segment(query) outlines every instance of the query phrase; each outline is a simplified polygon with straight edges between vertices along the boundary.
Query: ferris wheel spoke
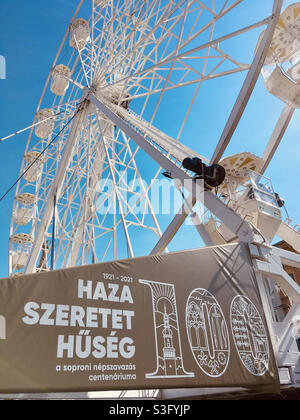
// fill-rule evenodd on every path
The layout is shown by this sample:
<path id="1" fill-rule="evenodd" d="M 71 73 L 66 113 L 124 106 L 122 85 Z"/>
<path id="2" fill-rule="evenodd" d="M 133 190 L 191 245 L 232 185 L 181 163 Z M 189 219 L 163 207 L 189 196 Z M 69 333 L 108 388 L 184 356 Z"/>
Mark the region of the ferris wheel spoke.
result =
<path id="1" fill-rule="evenodd" d="M 154 33 L 159 27 L 162 21 L 168 19 L 169 15 L 170 16 L 183 4 L 184 0 L 180 0 L 171 10 L 171 7 L 172 3 L 168 3 L 160 17 L 159 21 L 154 26 L 147 34 L 139 40 L 135 46 L 134 50 L 130 50 L 122 57 L 118 63 L 118 66 L 122 65 L 125 61 L 125 60 L 129 59 L 132 54 L 134 54 L 135 50 L 142 47 L 145 43 Z M 111 68 L 113 69 L 109 71 L 107 77 L 108 77 L 113 73 L 114 69 L 114 67 Z M 108 64 L 110 65 L 113 63 L 111 62 Z"/>
<path id="2" fill-rule="evenodd" d="M 189 2 L 187 2 L 186 7 L 184 13 L 174 17 L 174 23 L 173 21 L 169 28 L 165 25 L 168 23 L 166 19 L 162 18 L 150 32 L 145 34 L 146 35 L 142 37 L 143 45 L 145 45 L 147 39 L 150 39 L 149 35 L 153 35 L 155 29 L 159 28 L 163 30 L 159 37 L 159 42 L 154 42 L 154 48 L 148 53 L 147 58 L 149 58 L 157 49 L 160 44 L 162 44 L 165 38 L 168 38 L 168 42 L 163 53 L 162 53 L 161 57 L 164 57 L 164 53 L 172 37 L 178 38 L 178 36 L 172 31 L 180 21 L 186 15 Z M 144 49 L 140 42 L 136 46 L 139 55 L 141 55 Z M 123 58 L 126 59 L 130 54 L 134 53 L 129 50 L 128 54 Z M 213 19 L 211 23 L 214 23 Z M 207 27 L 211 26 L 209 24 Z M 170 13 L 174 12 L 174 10 Z M 205 29 L 201 30 L 204 31 Z"/>
<path id="3" fill-rule="evenodd" d="M 35 237 L 35 241 L 32 247 L 31 253 L 28 262 L 26 270 L 29 270 L 26 272 L 32 272 L 33 270 L 39 255 L 44 238 L 45 233 L 48 228 L 52 216 L 53 204 L 53 198 L 55 194 L 59 194 L 61 188 L 65 173 L 66 165 L 69 160 L 72 149 L 72 139 L 76 136 L 76 131 L 80 124 L 84 114 L 84 110 L 79 110 L 74 121 L 68 137 L 69 142 L 67 147 L 65 149 L 59 166 L 55 176 L 55 180 L 53 181 L 52 186 L 48 193 L 45 208 L 40 221 Z"/>
<path id="4" fill-rule="evenodd" d="M 122 223 L 128 227 L 134 223 L 137 225 L 151 229 L 153 228 L 142 224 L 141 219 L 145 218 L 143 213 L 140 219 L 138 218 L 137 213 L 141 209 L 136 207 L 144 200 L 150 210 L 154 223 L 154 229 L 159 231 L 159 227 L 152 208 L 149 198 L 147 194 L 148 192 L 144 186 L 143 182 L 140 175 L 134 158 L 137 151 L 137 149 L 132 153 L 128 140 L 122 132 L 125 147 L 121 148 L 116 152 L 116 148 L 120 142 L 113 144 L 115 142 L 111 142 L 106 148 L 109 161 L 110 171 L 114 182 L 116 195 L 118 200 L 118 204 L 122 207 Z M 136 191 L 136 185 L 142 191 L 138 193 Z M 131 170 L 131 174 L 127 171 Z"/>
<path id="5" fill-rule="evenodd" d="M 134 163 L 134 168 L 137 174 L 138 180 L 142 190 L 142 194 L 144 195 L 140 196 L 145 199 L 145 203 L 146 203 L 150 211 L 155 227 L 155 231 L 159 237 L 160 235 L 161 237 L 161 232 L 159 224 L 156 216 L 151 202 L 149 198 L 149 191 L 151 187 L 151 186 L 155 181 L 160 171 L 157 172 L 152 178 L 151 184 L 150 184 L 147 189 L 144 184 L 144 182 L 139 172 L 135 161 L 133 161 Z M 124 133 L 122 133 L 123 136 L 125 141 L 128 141 Z"/>
<path id="6" fill-rule="evenodd" d="M 150 120 L 150 123 L 152 123 L 161 101 L 166 87 L 167 86 L 175 66 L 176 61 L 173 61 L 164 82 L 164 85 L 160 93 L 160 95 L 157 102 Z M 179 50 L 182 36 L 185 23 L 188 9 L 188 2 L 186 2 L 186 7 L 185 5 L 184 13 L 181 20 L 181 24 L 179 34 L 177 41 L 177 47 L 176 45 L 175 55 L 177 55 Z"/>
<path id="7" fill-rule="evenodd" d="M 139 133 L 174 166 L 179 167 L 186 156 L 199 156 L 181 142 L 203 82 L 248 70 L 251 64 L 243 62 L 237 50 L 230 49 L 230 40 L 269 23 L 270 17 L 229 33 L 225 17 L 246 0 L 183 0 L 173 1 L 151 0 L 90 0 L 90 18 L 75 20 L 78 9 L 59 49 L 42 95 L 37 112 L 49 112 L 48 117 L 37 117 L 29 128 L 30 132 L 20 172 L 28 167 L 28 159 L 34 162 L 36 175 L 18 180 L 14 213 L 21 207 L 18 200 L 22 200 L 33 214 L 29 223 L 24 217 L 20 226 L 12 216 L 11 234 L 26 233 L 33 244 L 27 244 L 25 271 L 51 269 L 53 259 L 55 268 L 91 263 L 119 257 L 127 250 L 127 256 L 136 255 L 134 238 L 138 229 L 157 238 L 162 236 L 159 220 L 150 197 L 151 189 L 161 172 L 158 160 L 151 177 L 139 164 L 145 151 L 130 137 L 130 127 Z M 182 121 L 176 118 L 175 140 L 154 126 L 154 122 L 174 91 L 182 92 Z M 112 112 L 112 116 L 94 107 L 93 95 Z M 116 126 L 117 117 L 129 124 L 125 131 Z M 79 108 L 82 110 L 70 126 L 65 126 Z M 22 264 L 11 266 L 11 272 L 19 271 Z M 41 163 L 37 156 L 43 151 Z M 218 39 L 212 36 L 218 32 Z"/>
<path id="8" fill-rule="evenodd" d="M 39 119 L 35 118 L 34 123 L 28 126 L 11 134 L 0 139 L 0 143 L 2 141 L 8 140 L 8 139 L 24 132 L 30 130 L 39 126 L 40 125 L 54 120 L 59 121 L 59 117 L 61 118 L 62 114 L 66 112 L 66 109 L 63 108 L 66 107 L 70 108 L 72 105 L 71 101 L 70 103 L 60 104 L 62 105 L 52 107 L 53 115 Z M 76 107 L 76 103 L 74 106 Z"/>
<path id="9" fill-rule="evenodd" d="M 149 7 L 144 12 L 144 14 L 142 14 L 143 7 L 146 2 L 140 1 L 140 8 L 139 15 L 134 23 L 133 17 L 134 19 L 136 12 L 138 9 L 138 1 L 135 5 L 134 9 L 129 13 L 124 13 L 123 16 L 126 17 L 126 22 L 122 22 L 122 15 L 119 16 L 119 22 L 117 27 L 114 32 L 114 36 L 112 37 L 107 36 L 106 41 L 105 45 L 104 45 L 102 57 L 104 58 L 104 51 L 106 54 L 106 50 L 107 44 L 111 41 L 115 43 L 112 47 L 116 47 L 116 43 L 121 42 L 120 44 L 123 48 L 127 41 L 129 42 L 134 34 L 134 24 L 138 25 L 138 24 L 147 14 L 147 12 L 153 3 L 157 3 L 157 0 L 153 0 Z M 115 54 L 114 50 L 117 49 L 109 47 L 108 53 L 112 52 Z M 103 65 L 103 60 L 99 64 Z M 118 50 L 122 51 L 122 47 Z M 124 29 L 120 30 L 121 26 Z M 111 33 L 108 31 L 107 35 Z M 129 22 L 129 28 L 127 27 Z"/>
<path id="10" fill-rule="evenodd" d="M 127 246 L 129 250 L 130 257 L 133 257 L 133 253 L 131 241 L 128 232 L 127 226 L 124 217 L 124 213 L 120 196 L 119 192 L 116 186 L 116 182 L 115 175 L 113 168 L 113 164 L 111 163 L 109 154 L 107 148 L 106 142 L 104 139 L 104 146 L 106 158 L 108 162 L 109 168 L 110 173 L 113 184 L 113 187 L 116 199 L 118 203 L 119 209 L 120 217 L 122 221 L 122 225 L 124 230 L 124 233 L 126 238 Z M 99 128 L 101 128 L 101 125 L 99 125 L 99 118 L 98 121 Z"/>
<path id="11" fill-rule="evenodd" d="M 90 117 L 89 124 L 88 145 L 85 147 L 86 153 L 83 160 L 80 161 L 79 166 L 84 170 L 82 182 L 83 187 L 79 198 L 80 204 L 76 225 L 73 229 L 75 233 L 74 240 L 74 244 L 71 248 L 69 260 L 67 264 L 69 267 L 76 263 L 81 248 L 81 258 L 84 259 L 84 254 L 83 247 L 87 247 L 85 252 L 88 256 L 90 248 L 90 245 L 86 245 L 85 237 L 88 236 L 89 229 L 88 228 L 93 212 L 92 204 L 94 201 L 96 193 L 95 185 L 91 185 L 90 179 L 92 174 L 91 171 L 92 166 L 91 163 L 92 141 L 94 141 L 92 134 L 92 128 L 91 126 L 92 122 Z"/>
<path id="12" fill-rule="evenodd" d="M 172 54 L 158 62 L 142 70 L 132 74 L 120 80 L 120 82 L 124 82 L 131 78 L 137 77 L 149 72 L 153 70 L 157 71 L 160 67 L 174 62 L 178 60 L 183 60 L 191 59 L 189 60 L 216 58 L 219 56 L 212 56 L 206 55 L 198 57 L 191 55 L 209 47 L 215 47 L 224 41 L 237 36 L 254 29 L 265 24 L 269 22 L 269 18 L 249 26 L 216 39 L 207 42 L 182 53 L 176 55 Z M 220 57 L 225 57 L 230 60 L 237 65 L 240 65 L 245 70 L 245 64 L 241 64 L 228 55 L 229 54 L 223 53 L 219 48 Z"/>
<path id="13" fill-rule="evenodd" d="M 129 241 L 130 234 L 129 230 L 130 226 L 137 226 L 157 232 L 157 226 L 154 228 L 143 223 L 136 215 L 136 207 L 145 197 L 138 194 L 132 205 L 127 206 L 128 196 L 126 197 L 130 192 L 130 188 L 123 178 L 125 171 L 138 169 L 134 161 L 135 152 L 132 153 L 128 146 L 121 143 L 120 139 L 111 139 L 107 142 L 107 151 L 111 178 L 112 174 L 110 170 L 114 170 L 114 178 L 116 190 L 104 197 L 102 201 L 109 199 L 113 201 L 114 195 L 117 196 L 119 206 L 125 209 L 120 220 L 115 222 L 115 231 L 122 224 L 124 230 L 128 240 L 128 246 L 129 252 L 132 247 Z M 70 244 L 68 249 L 63 251 L 69 254 L 68 260 L 64 262 L 68 267 L 77 262 L 80 254 L 84 262 L 88 258 L 86 252 L 93 246 L 81 238 L 91 238 L 92 236 L 96 239 L 111 231 L 106 229 L 103 231 L 103 225 L 108 217 L 112 205 L 111 203 L 104 215 L 101 219 L 96 211 L 85 217 L 85 221 L 83 220 L 84 206 L 82 203 L 81 207 L 76 209 L 77 215 L 73 214 L 72 219 L 76 218 L 69 230 L 73 232 L 78 232 L 72 238 L 72 245 Z M 71 185 L 70 189 L 73 193 L 73 196 L 69 196 L 66 202 L 76 202 L 85 203 L 79 186 Z M 95 195 L 91 196 L 89 194 L 88 200 L 89 204 L 95 201 Z M 84 242 L 86 247 L 85 256 L 83 256 L 83 247 L 78 245 Z M 80 168 L 84 168 L 84 161 L 78 161 Z M 65 214 L 64 219 L 60 218 L 63 222 L 71 217 Z M 102 227 L 102 233 L 98 234 L 94 233 L 91 237 L 91 232 L 100 231 Z M 117 168 L 123 166 L 124 170 L 120 172 Z M 119 148 L 118 153 L 114 150 L 117 146 Z M 88 232 L 83 230 L 84 224 Z M 102 180 L 104 177 L 104 170 L 102 173 Z M 100 129 L 103 131 L 103 122 Z M 97 254 L 95 250 L 93 252 L 94 256 Z M 101 207 L 101 201 L 98 206 Z M 79 178 L 77 173 L 76 179 Z M 108 247 L 105 254 L 108 252 Z"/>
<path id="14" fill-rule="evenodd" d="M 189 106 L 185 115 L 182 123 L 178 132 L 176 139 L 176 141 L 179 141 L 184 128 L 190 113 L 195 100 L 196 100 L 197 95 L 202 82 L 202 80 L 197 84 L 190 102 Z"/>
<path id="15" fill-rule="evenodd" d="M 92 72 L 90 60 L 90 56 L 88 55 L 88 51 L 85 50 L 86 55 L 85 56 L 84 51 L 81 51 L 80 47 L 76 38 L 74 38 L 76 44 L 80 65 L 81 63 L 81 68 L 83 72 L 85 81 L 87 87 L 90 87 L 90 82 L 92 74 L 91 75 Z M 67 79 L 73 83 L 73 84 L 81 89 L 83 89 L 83 85 L 75 81 L 70 78 Z"/>
<path id="16" fill-rule="evenodd" d="M 119 9 L 118 7 L 115 7 L 113 14 L 111 18 L 107 19 L 107 25 L 102 27 L 102 41 L 105 33 L 106 35 L 105 41 L 103 46 L 99 42 L 98 62 L 96 67 L 103 67 L 103 60 L 106 59 L 107 54 L 109 55 L 111 51 L 115 52 L 114 49 L 114 45 L 110 44 L 115 42 L 116 34 L 123 25 L 124 28 L 124 24 L 122 21 L 122 17 L 124 14 L 122 13 L 118 15 Z M 117 26 L 118 27 L 114 28 L 115 21 L 117 21 Z M 101 57 L 99 57 L 100 51 L 101 53 Z M 111 36 L 113 32 L 115 35 Z M 125 3 L 124 6 L 125 8 Z"/>
<path id="17" fill-rule="evenodd" d="M 171 59 L 166 59 L 136 73 L 133 73 L 121 79 L 118 83 L 125 82 L 129 83 L 129 86 L 135 87 L 135 93 L 130 92 L 128 98 L 130 100 L 160 93 L 164 92 L 163 88 L 156 89 L 153 85 L 156 75 L 158 79 L 157 87 L 161 80 L 166 80 L 161 70 L 166 64 L 178 62 L 177 67 L 173 66 L 173 75 L 177 71 L 181 76 L 179 82 L 169 80 L 169 86 L 164 90 L 170 90 L 196 83 L 202 80 L 209 80 L 249 69 L 249 65 L 241 63 L 222 51 L 218 46 L 222 42 L 226 40 L 239 35 L 256 28 L 266 23 L 269 19 L 264 20 L 250 26 L 237 31 L 217 39 L 210 41 L 184 53 L 179 54 Z M 201 74 L 197 69 L 199 60 L 203 60 L 205 69 L 208 59 L 216 61 L 220 61 L 215 66 L 208 68 L 207 74 Z M 137 92 L 142 89 L 148 89 L 141 84 L 145 79 L 147 74 L 152 74 L 151 90 L 142 94 Z M 233 68 L 221 71 L 217 74 L 217 70 L 226 62 L 231 63 Z M 194 56 L 195 52 L 207 48 L 207 53 L 201 57 Z M 212 56 L 209 53 L 209 47 L 215 47 L 216 54 Z M 184 78 L 190 78 L 194 74 L 194 79 L 184 82 Z M 182 76 L 182 68 L 178 67 L 179 64 L 185 68 L 185 72 Z M 193 66 L 185 62 L 189 59 Z M 109 85 L 117 84 L 115 82 Z"/>
<path id="18" fill-rule="evenodd" d="M 214 40 L 211 40 L 197 47 L 193 48 L 189 50 L 176 55 L 173 51 L 163 58 L 161 58 L 161 61 L 147 68 L 142 69 L 140 73 L 130 75 L 128 78 L 136 76 L 138 74 L 142 74 L 152 69 L 169 63 L 175 61 L 179 59 L 194 59 L 193 54 L 194 54 L 203 49 L 207 48 L 211 46 L 218 46 L 219 43 L 242 34 L 248 31 L 252 30 L 269 22 L 269 18 L 268 18 L 254 24 L 239 30 L 218 38 Z M 179 49 L 181 49 L 193 40 L 198 35 L 203 32 L 203 28 L 195 34 L 182 44 Z M 238 62 L 236 61 L 227 54 L 220 52 L 223 56 L 230 59 L 237 64 Z M 213 21 L 207 25 L 206 29 L 212 25 Z M 125 77 L 122 81 L 126 81 Z"/>
<path id="19" fill-rule="evenodd" d="M 282 5 L 282 0 L 278 0 L 277 2 L 274 2 L 273 15 L 264 34 L 262 41 L 257 51 L 245 81 L 240 92 L 232 110 L 231 114 L 223 131 L 220 139 L 211 159 L 211 164 L 219 161 L 227 146 L 240 119 L 252 92 L 254 88 L 267 54 L 267 51 L 270 46 L 278 20 Z"/>
<path id="20" fill-rule="evenodd" d="M 136 207 L 144 200 L 148 207 L 147 207 L 150 211 L 156 231 L 159 227 L 152 208 L 149 198 L 147 194 L 148 192 L 145 187 L 138 170 L 134 157 L 138 149 L 132 152 L 128 140 L 124 134 L 122 133 L 126 150 L 122 157 L 115 161 L 111 160 L 111 167 L 114 171 L 114 181 L 116 188 L 118 191 L 118 198 L 122 203 L 123 213 L 124 217 L 123 222 L 128 222 L 128 216 L 131 217 L 130 221 L 135 220 L 141 227 L 141 220 L 138 218 L 137 213 L 139 214 L 141 209 Z M 122 160 L 123 166 L 122 170 L 120 172 L 120 160 Z M 119 155 L 123 152 L 122 151 L 118 151 Z M 142 191 L 137 193 L 136 189 Z M 127 173 L 130 169 L 131 174 Z M 144 214 L 140 216 L 143 218 Z M 124 178 L 125 174 L 127 178 Z"/>
<path id="21" fill-rule="evenodd" d="M 103 31 L 99 30 L 101 29 L 97 26 L 102 18 L 102 6 L 100 2 L 99 1 L 98 5 L 96 0 L 92 0 L 92 11 L 90 20 L 91 22 L 91 80 L 93 80 L 95 72 L 96 72 L 97 58 L 97 52 L 96 54 L 97 48 L 97 42 L 98 40 L 99 42 L 99 45 L 101 45 L 101 39 L 100 40 L 97 38 L 101 36 L 103 36 Z M 106 8 L 105 15 L 103 18 L 105 22 L 106 19 L 106 14 L 107 10 Z M 99 33 L 98 37 L 97 35 L 97 33 Z M 100 54 L 100 50 L 99 48 L 99 52 Z"/>
<path id="22" fill-rule="evenodd" d="M 103 57 L 105 49 L 102 45 L 103 43 L 104 38 L 106 43 L 107 37 L 105 40 L 106 29 L 107 25 L 112 25 L 112 21 L 108 16 L 108 10 L 109 9 L 105 8 L 105 14 L 102 19 L 104 22 L 99 29 L 96 25 L 97 30 L 99 31 L 99 35 L 95 39 L 94 43 L 96 46 L 94 50 L 95 56 L 95 65 L 94 74 L 96 78 L 97 76 L 97 71 L 100 66 L 102 60 L 100 59 Z M 97 20 L 95 23 L 98 24 Z M 116 8 L 115 12 L 115 14 L 117 10 Z M 99 20 L 101 19 L 100 17 Z M 98 48 L 98 53 L 97 51 Z"/>
<path id="23" fill-rule="evenodd" d="M 21 194 L 31 188 L 32 193 L 39 197 L 39 201 L 43 201 L 43 191 L 47 190 L 54 177 L 58 165 L 60 160 L 60 151 L 63 147 L 64 139 L 68 131 L 67 125 L 74 114 L 74 109 L 72 103 L 67 107 L 61 106 L 55 110 L 47 110 L 46 115 L 43 111 L 37 118 L 41 121 L 37 134 L 44 137 L 37 142 L 35 141 L 34 146 L 28 145 L 25 151 L 25 157 L 21 169 L 20 181 L 17 190 L 17 194 Z M 44 121 L 44 116 L 51 114 L 51 118 Z M 45 135 L 50 136 L 45 140 Z M 60 112 L 55 114 L 58 109 Z M 30 138 L 33 138 L 31 133 Z M 58 143 L 61 146 L 57 147 Z"/>

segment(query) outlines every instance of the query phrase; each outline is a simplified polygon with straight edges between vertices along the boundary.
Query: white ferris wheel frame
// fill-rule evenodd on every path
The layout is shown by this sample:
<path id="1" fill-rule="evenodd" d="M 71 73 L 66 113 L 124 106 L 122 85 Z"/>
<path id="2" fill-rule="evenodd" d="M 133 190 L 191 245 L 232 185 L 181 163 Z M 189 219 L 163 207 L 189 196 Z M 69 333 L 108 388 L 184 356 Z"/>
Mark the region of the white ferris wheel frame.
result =
<path id="1" fill-rule="evenodd" d="M 90 239 L 90 251 L 94 256 L 94 261 L 103 261 L 109 248 L 113 246 L 113 258 L 117 259 L 117 228 L 122 225 L 129 258 L 134 256 L 129 227 L 135 225 L 149 230 L 157 234 L 158 240 L 151 253 L 162 253 L 192 210 L 197 200 L 204 200 L 204 206 L 235 233 L 240 241 L 253 242 L 253 232 L 250 225 L 211 192 L 205 190 L 202 195 L 194 186 L 195 182 L 188 183 L 192 178 L 182 167 L 181 162 L 186 155 L 199 155 L 182 144 L 179 140 L 192 108 L 202 82 L 242 71 L 247 71 L 246 78 L 210 162 L 218 163 L 230 141 L 252 93 L 264 62 L 282 8 L 283 0 L 274 0 L 272 15 L 251 25 L 218 38 L 212 37 L 215 23 L 245 0 L 235 0 L 226 8 L 228 1 L 224 1 L 224 5 L 218 15 L 211 8 L 212 20 L 195 32 L 196 21 L 184 42 L 182 37 L 189 8 L 194 3 L 202 12 L 208 8 L 199 0 L 171 2 L 163 11 L 163 18 L 170 21 L 174 9 L 181 11 L 168 29 L 165 25 L 164 37 L 168 39 L 173 27 L 180 23 L 176 44 L 169 54 L 165 46 L 163 59 L 143 68 L 144 61 L 149 61 L 153 54 L 157 59 L 157 51 L 160 43 L 154 39 L 155 30 L 162 25 L 162 17 L 156 18 L 156 26 L 148 28 L 135 47 L 121 56 L 128 42 L 128 37 L 120 30 L 121 22 L 115 29 L 110 19 L 107 24 L 107 34 L 120 31 L 115 41 L 118 51 L 107 64 L 106 77 L 112 76 L 114 71 L 112 63 L 120 54 L 119 67 L 124 63 L 127 69 L 135 69 L 131 75 L 124 71 L 118 79 L 109 82 L 109 88 L 127 83 L 134 79 L 137 87 L 129 100 L 146 98 L 140 114 L 124 110 L 119 104 L 108 106 L 97 93 L 108 86 L 101 84 L 101 72 L 97 74 L 98 80 L 93 79 L 104 60 L 99 45 L 104 49 L 108 48 L 109 35 L 104 39 L 105 35 L 94 30 L 96 22 L 100 15 L 98 7 L 93 0 L 93 11 L 91 21 L 92 27 L 89 51 L 79 51 L 73 58 L 70 81 L 71 89 L 69 96 L 55 99 L 52 109 L 59 115 L 57 131 L 72 116 L 77 113 L 64 140 L 64 147 L 58 164 L 52 163 L 51 181 L 38 191 L 43 197 L 44 204 L 32 227 L 35 237 L 24 273 L 31 273 L 36 269 L 39 256 L 54 214 L 54 201 L 61 193 L 74 148 L 74 140 L 80 130 L 88 131 L 90 140 L 82 146 L 88 148 L 90 154 L 98 155 L 97 146 L 102 135 L 102 151 L 107 163 L 106 170 L 113 181 L 112 206 L 118 208 L 119 218 L 114 217 L 112 228 L 103 228 L 103 235 L 109 232 L 111 237 L 101 259 L 97 259 L 92 228 L 87 233 L 84 226 L 91 216 L 91 203 L 97 195 L 80 194 L 81 206 L 72 229 L 77 232 L 69 241 L 68 249 L 62 245 L 64 238 L 57 236 L 56 241 L 61 244 L 61 254 L 65 251 L 68 256 L 59 266 L 64 267 L 88 263 L 88 258 L 80 248 L 88 235 Z M 157 178 L 162 167 L 188 189 L 190 195 L 163 233 L 148 196 L 149 186 L 145 188 L 135 157 L 140 148 L 159 165 L 153 179 Z M 171 138 L 153 126 L 153 122 L 165 92 L 189 85 L 196 86 L 176 139 Z M 221 50 L 220 43 L 265 25 L 268 26 L 251 65 L 240 63 Z M 124 200 L 121 190 L 124 186 L 122 176 L 131 168 L 142 189 L 136 204 L 144 200 L 152 219 L 152 225 L 145 223 L 145 215 L 133 221 L 134 210 Z M 287 106 L 284 110 L 263 155 L 266 169 L 288 125 L 294 110 Z M 51 79 L 52 70 L 56 65 L 65 45 L 70 30 L 69 26 L 54 61 L 37 108 L 39 112 Z M 207 41 L 197 46 L 181 52 L 192 40 L 209 28 L 209 37 Z M 143 116 L 148 100 L 154 93 L 159 95 L 150 119 L 146 121 Z M 206 74 L 212 48 L 219 55 L 220 61 Z M 111 122 L 106 129 L 104 116 L 119 128 L 118 137 L 112 142 L 106 139 L 114 136 Z M 200 224 L 194 219 L 197 230 L 206 244 L 211 244 Z M 171 79 L 175 66 L 181 66 L 181 76 L 175 84 Z M 189 57 L 203 60 L 202 72 L 194 68 Z M 158 1 L 148 2 L 148 9 L 135 22 L 137 26 Z M 227 59 L 235 66 L 232 70 L 217 71 Z M 78 164 L 72 174 L 70 192 L 75 186 L 75 180 L 78 176 Z M 150 89 L 143 89 L 141 81 L 150 74 Z M 81 0 L 71 21 L 74 22 L 85 0 Z M 27 148 L 34 133 L 35 122 L 31 127 Z M 133 56 L 138 50 L 140 55 L 135 68 Z M 153 48 L 141 60 L 148 44 Z M 74 203 L 70 200 L 65 206 L 69 212 Z M 158 72 L 163 66 L 167 66 L 165 76 Z M 12 217 L 11 236 L 15 233 L 15 225 Z M 76 78 L 72 77 L 78 65 L 80 70 Z M 16 195 L 22 191 L 22 186 L 18 185 Z M 10 274 L 14 270 L 10 262 Z M 21 174 L 24 169 L 24 163 L 21 168 Z M 112 14 L 117 13 L 117 6 Z M 189 79 L 190 74 L 196 75 Z M 89 117 L 93 112 L 95 117 Z"/>

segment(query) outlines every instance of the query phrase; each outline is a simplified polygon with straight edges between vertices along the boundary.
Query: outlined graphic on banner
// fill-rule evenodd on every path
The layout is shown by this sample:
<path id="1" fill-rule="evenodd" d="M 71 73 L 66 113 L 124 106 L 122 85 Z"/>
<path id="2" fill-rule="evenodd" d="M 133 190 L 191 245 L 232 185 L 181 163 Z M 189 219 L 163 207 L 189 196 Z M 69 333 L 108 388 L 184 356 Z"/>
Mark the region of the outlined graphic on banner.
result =
<path id="1" fill-rule="evenodd" d="M 183 361 L 180 334 L 178 321 L 177 306 L 175 292 L 175 288 L 173 284 L 169 284 L 139 279 L 139 283 L 145 284 L 149 286 L 151 290 L 152 298 L 156 352 L 156 368 L 155 372 L 145 374 L 145 378 L 163 378 L 186 377 L 194 377 L 194 373 L 185 371 Z"/>
<path id="2" fill-rule="evenodd" d="M 226 321 L 220 305 L 214 296 L 207 290 L 199 288 L 192 291 L 189 296 L 186 307 L 186 324 L 189 342 L 191 350 L 196 361 L 201 370 L 207 375 L 211 377 L 217 377 L 223 375 L 227 368 L 230 356 L 230 347 L 229 336 Z"/>
<path id="3" fill-rule="evenodd" d="M 249 372 L 256 376 L 262 376 L 269 369 L 269 350 L 267 334 L 263 321 L 255 305 L 246 296 L 238 295 L 233 300 L 231 304 L 230 319 L 231 317 L 231 327 L 234 340 L 237 351 L 242 362 Z"/>
<path id="4" fill-rule="evenodd" d="M 0 340 L 6 340 L 6 320 L 4 316 L 0 315 Z"/>
<path id="5" fill-rule="evenodd" d="M 44 392 L 79 392 L 148 389 L 241 387 L 268 393 L 278 392 L 280 384 L 276 362 L 248 250 L 244 244 L 232 244 L 226 246 L 187 251 L 159 256 L 150 256 L 91 265 L 4 279 L 0 283 L 0 390 L 2 394 Z"/>

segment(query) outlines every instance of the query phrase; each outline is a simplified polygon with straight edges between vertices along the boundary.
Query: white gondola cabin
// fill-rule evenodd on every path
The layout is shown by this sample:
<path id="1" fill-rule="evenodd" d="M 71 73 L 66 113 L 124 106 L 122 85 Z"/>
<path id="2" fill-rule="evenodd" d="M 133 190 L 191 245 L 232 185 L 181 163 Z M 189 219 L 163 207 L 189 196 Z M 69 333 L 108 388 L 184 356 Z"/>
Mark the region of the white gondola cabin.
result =
<path id="1" fill-rule="evenodd" d="M 41 175 L 43 167 L 43 159 L 39 152 L 37 151 L 31 151 L 26 154 L 24 158 L 25 160 L 24 173 L 23 177 L 26 181 L 31 182 L 36 182 L 37 178 Z"/>
<path id="2" fill-rule="evenodd" d="M 73 22 L 70 29 L 70 46 L 80 51 L 85 47 L 90 37 L 90 30 L 89 25 L 87 21 L 81 18 Z"/>
<path id="3" fill-rule="evenodd" d="M 34 215 L 34 211 L 35 197 L 33 194 L 25 193 L 19 195 L 15 198 L 16 202 L 14 210 L 14 219 L 17 225 L 25 226 L 26 225 L 31 221 Z"/>
<path id="4" fill-rule="evenodd" d="M 54 114 L 52 110 L 50 109 L 43 109 L 38 112 L 36 116 L 37 122 L 38 124 L 35 129 L 35 133 L 38 138 L 45 139 L 49 137 L 53 132 L 54 128 Z"/>
<path id="5" fill-rule="evenodd" d="M 280 198 L 274 191 L 271 181 L 267 178 L 259 174 L 262 168 L 264 163 L 262 159 L 248 152 L 244 152 L 223 158 L 219 163 L 226 169 L 226 176 L 225 181 L 220 187 L 222 194 L 228 205 L 244 218 L 255 226 L 258 230 L 268 241 L 272 241 L 277 232 L 282 220 L 280 206 Z M 207 232 L 215 244 L 222 244 L 236 240 L 236 236 L 222 223 L 218 223 L 212 217 L 205 225 Z"/>
<path id="6" fill-rule="evenodd" d="M 69 86 L 69 79 L 71 75 L 70 69 L 66 66 L 62 64 L 60 64 L 55 67 L 52 72 L 52 80 L 50 89 L 52 93 L 58 96 L 63 96 L 66 92 Z"/>
<path id="7" fill-rule="evenodd" d="M 18 233 L 20 234 L 16 234 L 10 238 L 11 246 L 11 262 L 14 270 L 19 270 L 24 268 L 27 262 L 33 241 L 33 236 L 23 233 Z"/>
<path id="8" fill-rule="evenodd" d="M 272 94 L 288 104 L 296 108 L 300 108 L 300 1 L 286 8 L 279 18 L 269 50 L 262 70 L 262 74 L 267 90 Z M 264 35 L 263 31 L 259 40 L 258 46 Z"/>

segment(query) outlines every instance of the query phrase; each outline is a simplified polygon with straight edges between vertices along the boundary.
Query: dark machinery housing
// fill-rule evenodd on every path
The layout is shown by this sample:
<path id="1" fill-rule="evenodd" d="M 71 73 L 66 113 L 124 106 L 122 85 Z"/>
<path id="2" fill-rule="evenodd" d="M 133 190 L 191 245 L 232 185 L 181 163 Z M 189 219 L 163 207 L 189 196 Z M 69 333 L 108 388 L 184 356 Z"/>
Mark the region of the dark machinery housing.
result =
<path id="1" fill-rule="evenodd" d="M 117 97 L 113 97 L 112 100 L 115 105 L 119 105 L 118 104 L 122 107 L 127 110 L 129 109 L 129 107 L 131 100 L 128 98 L 130 97 L 128 93 L 120 103 L 119 101 L 121 100 Z"/>
<path id="2" fill-rule="evenodd" d="M 226 171 L 221 165 L 215 164 L 211 166 L 204 164 L 200 158 L 195 157 L 193 158 L 185 158 L 182 163 L 184 168 L 193 172 L 196 174 L 195 178 L 204 179 L 205 185 L 207 187 L 217 187 L 222 184 L 224 180 L 226 175 Z"/>

